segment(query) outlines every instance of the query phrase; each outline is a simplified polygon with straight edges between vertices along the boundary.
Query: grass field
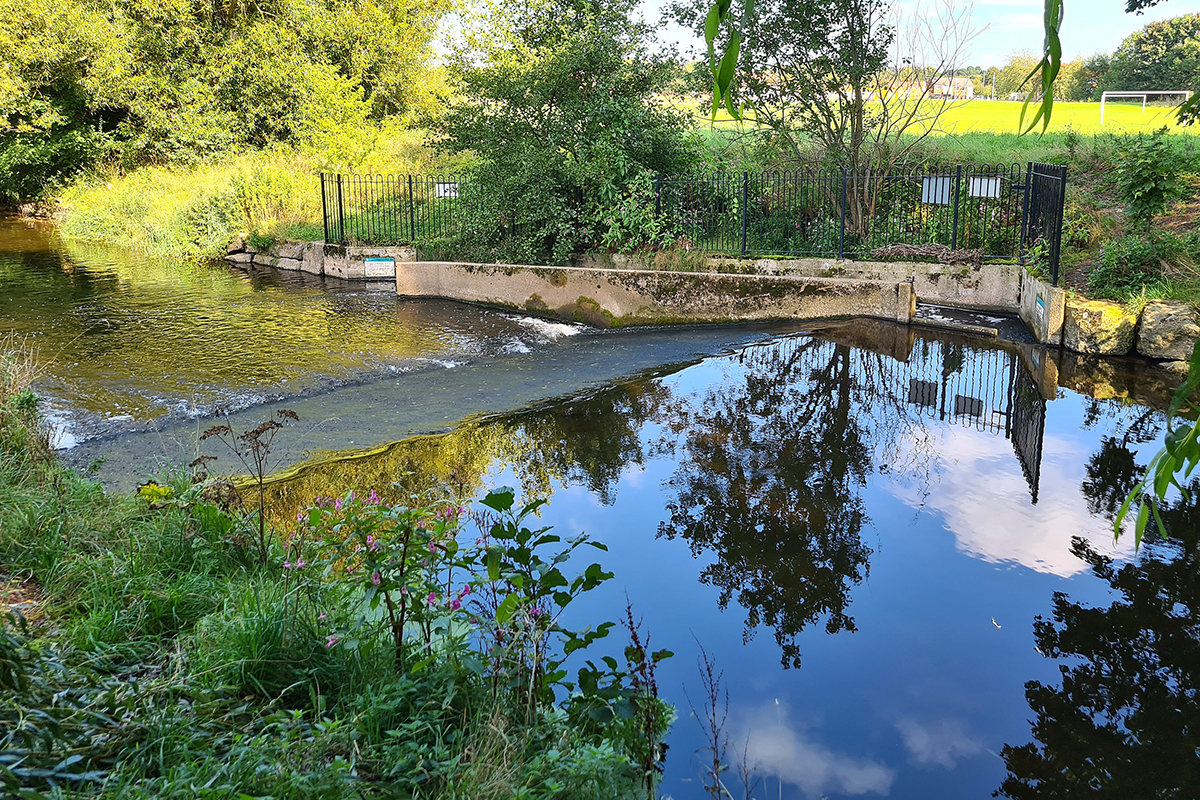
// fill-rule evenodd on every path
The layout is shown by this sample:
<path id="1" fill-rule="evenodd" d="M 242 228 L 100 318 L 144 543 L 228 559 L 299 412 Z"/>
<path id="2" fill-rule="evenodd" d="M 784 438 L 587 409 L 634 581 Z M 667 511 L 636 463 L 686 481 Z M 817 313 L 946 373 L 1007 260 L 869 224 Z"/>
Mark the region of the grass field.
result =
<path id="1" fill-rule="evenodd" d="M 1174 131 L 1200 133 L 1197 128 L 1181 128 L 1176 121 L 1174 107 L 1163 105 L 1148 106 L 1143 114 L 1140 103 L 1110 102 L 1105 107 L 1105 124 L 1100 126 L 1100 104 L 1057 101 L 1054 106 L 1049 133 L 1061 133 L 1071 130 L 1080 134 L 1153 132 L 1164 126 Z M 988 100 L 977 99 L 952 103 L 941 115 L 936 133 L 950 134 L 983 133 L 1009 134 L 1018 132 L 1022 103 L 1018 101 Z M 707 122 L 708 106 L 704 103 L 695 103 L 696 115 Z M 723 109 L 715 120 L 722 126 L 736 124 Z M 748 109 L 746 115 L 748 120 L 754 120 L 753 111 Z M 1031 104 L 1028 118 L 1032 119 L 1035 109 Z"/>
<path id="2" fill-rule="evenodd" d="M 1164 105 L 1148 106 L 1143 114 L 1140 103 L 1108 102 L 1105 108 L 1105 124 L 1100 126 L 1100 103 L 1059 102 L 1054 103 L 1050 132 L 1065 132 L 1068 128 L 1082 134 L 1151 132 L 1165 126 L 1173 130 L 1195 130 L 1179 128 L 1175 118 L 1175 109 Z M 987 132 L 1000 133 L 1012 133 L 1018 131 L 1022 103 L 1015 101 L 974 100 L 955 104 L 944 112 L 939 127 L 947 133 Z M 1028 119 L 1036 112 L 1031 103 Z"/>

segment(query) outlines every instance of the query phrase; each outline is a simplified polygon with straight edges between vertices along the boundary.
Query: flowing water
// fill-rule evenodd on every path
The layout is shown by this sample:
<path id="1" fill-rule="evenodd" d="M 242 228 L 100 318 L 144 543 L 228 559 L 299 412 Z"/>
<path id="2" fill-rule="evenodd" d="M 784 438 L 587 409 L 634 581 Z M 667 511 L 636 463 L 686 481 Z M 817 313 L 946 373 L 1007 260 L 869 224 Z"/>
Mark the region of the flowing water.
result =
<path id="1" fill-rule="evenodd" d="M 1171 379 L 1130 360 L 1091 361 L 1022 344 L 986 342 L 880 323 L 704 328 L 605 333 L 452 304 L 402 301 L 382 291 L 203 266 L 174 266 L 104 251 L 67 249 L 39 230 L 11 229 L 0 240 L 2 324 L 32 336 L 51 357 L 45 391 L 81 442 L 67 454 L 81 463 L 105 458 L 100 477 L 117 489 L 138 481 L 151 458 L 176 463 L 195 449 L 196 420 L 216 406 L 243 407 L 234 425 L 259 420 L 279 395 L 302 416 L 279 463 L 303 462 L 268 490 L 280 520 L 321 494 L 450 485 L 474 496 L 502 483 L 550 500 L 541 517 L 561 534 L 587 533 L 610 548 L 600 559 L 617 577 L 570 610 L 577 622 L 619 618 L 628 599 L 651 635 L 651 646 L 676 652 L 658 671 L 659 691 L 678 708 L 662 788 L 675 798 L 704 798 L 704 746 L 701 647 L 720 674 L 733 795 L 742 763 L 758 778 L 754 797 L 986 798 L 1001 787 L 1018 797 L 1082 797 L 1064 775 L 1084 776 L 1085 791 L 1127 796 L 1193 796 L 1198 762 L 1194 729 L 1200 685 L 1200 507 L 1177 499 L 1165 514 L 1174 536 L 1134 551 L 1128 536 L 1114 543 L 1110 519 L 1161 436 Z M 619 656 L 624 644 L 616 632 L 600 649 Z"/>

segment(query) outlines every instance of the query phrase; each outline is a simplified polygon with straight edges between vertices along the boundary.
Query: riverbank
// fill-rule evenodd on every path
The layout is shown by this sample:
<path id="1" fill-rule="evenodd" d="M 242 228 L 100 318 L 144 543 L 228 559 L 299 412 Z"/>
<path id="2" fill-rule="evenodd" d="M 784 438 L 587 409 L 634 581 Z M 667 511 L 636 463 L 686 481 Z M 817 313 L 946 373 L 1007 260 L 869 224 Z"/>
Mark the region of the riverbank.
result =
<path id="1" fill-rule="evenodd" d="M 53 785 L 70 787 L 77 798 L 193 798 L 197 781 L 239 796 L 359 798 L 365 790 L 438 797 L 644 797 L 670 711 L 621 669 L 602 674 L 604 696 L 585 688 L 569 702 L 555 670 L 564 659 L 561 636 L 548 630 L 568 601 L 537 583 L 512 584 L 512 538 L 491 533 L 498 569 L 481 569 L 480 550 L 453 542 L 476 537 L 474 515 L 446 493 L 414 508 L 394 507 L 337 486 L 293 523 L 258 537 L 255 498 L 221 482 L 190 480 L 181 474 L 133 494 L 112 495 L 56 462 L 40 429 L 30 384 L 37 367 L 13 340 L 0 355 L 0 559 L 6 616 L 0 631 L 0 789 L 31 798 L 55 796 Z M 500 494 L 486 499 L 495 520 L 520 527 L 519 512 Z M 397 629 L 373 611 L 382 596 L 410 615 Z M 592 568 L 574 595 L 605 579 Z M 561 566 L 569 583 L 579 563 Z"/>

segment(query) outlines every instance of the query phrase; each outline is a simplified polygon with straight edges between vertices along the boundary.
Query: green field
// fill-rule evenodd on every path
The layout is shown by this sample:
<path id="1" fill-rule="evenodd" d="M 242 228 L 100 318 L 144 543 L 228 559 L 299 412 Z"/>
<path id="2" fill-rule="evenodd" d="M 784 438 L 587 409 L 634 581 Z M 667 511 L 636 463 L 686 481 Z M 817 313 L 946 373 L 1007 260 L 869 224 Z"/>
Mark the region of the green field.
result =
<path id="1" fill-rule="evenodd" d="M 1143 114 L 1140 103 L 1108 102 L 1105 108 L 1105 124 L 1100 126 L 1100 104 L 1057 101 L 1054 105 L 1050 132 L 1064 132 L 1069 128 L 1079 133 L 1128 133 L 1151 132 L 1165 126 L 1178 130 L 1174 107 L 1163 105 L 1148 106 Z M 997 133 L 1010 133 L 1018 131 L 1022 103 L 1015 101 L 973 100 L 955 104 L 944 112 L 938 127 L 946 133 L 990 132 Z M 1032 117 L 1036 110 L 1031 103 L 1028 119 Z"/>
<path id="2" fill-rule="evenodd" d="M 1100 126 L 1100 104 L 1058 101 L 1054 105 L 1050 132 L 1062 133 L 1069 129 L 1082 134 L 1152 132 L 1164 126 L 1176 131 L 1187 132 L 1200 132 L 1195 128 L 1181 128 L 1176 121 L 1174 107 L 1161 104 L 1148 106 L 1143 114 L 1140 103 L 1110 102 L 1105 107 L 1105 124 Z M 1018 101 L 988 100 L 976 99 L 953 103 L 945 109 L 938 123 L 937 132 L 946 134 L 987 133 L 1009 134 L 1018 132 L 1022 103 Z M 707 121 L 708 105 L 699 102 L 694 105 L 696 115 Z M 721 125 L 732 125 L 736 124 L 723 109 L 718 115 L 716 122 Z M 755 119 L 751 109 L 745 114 L 748 121 Z M 1028 119 L 1037 111 L 1031 104 Z"/>

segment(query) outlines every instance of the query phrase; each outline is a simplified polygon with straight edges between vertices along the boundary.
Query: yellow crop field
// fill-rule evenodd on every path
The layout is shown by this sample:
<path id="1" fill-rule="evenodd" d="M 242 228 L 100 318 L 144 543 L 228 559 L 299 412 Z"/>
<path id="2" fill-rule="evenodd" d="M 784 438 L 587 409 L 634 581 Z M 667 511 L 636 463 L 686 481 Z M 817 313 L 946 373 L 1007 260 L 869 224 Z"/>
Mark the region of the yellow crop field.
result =
<path id="1" fill-rule="evenodd" d="M 1058 101 L 1054 105 L 1049 133 L 1061 133 L 1069 129 L 1082 134 L 1152 132 L 1164 126 L 1174 131 L 1200 133 L 1200 126 L 1182 128 L 1176 123 L 1176 108 L 1163 104 L 1149 105 L 1143 113 L 1140 103 L 1110 102 L 1106 104 L 1104 126 L 1100 125 L 1100 103 L 1087 103 Z M 938 133 L 951 134 L 984 133 L 1010 134 L 1018 132 L 1022 103 L 1018 101 L 988 100 L 975 99 L 951 104 L 944 111 L 938 123 Z M 709 106 L 693 99 L 689 102 L 676 103 L 676 107 L 691 107 L 699 118 L 707 123 Z M 737 125 L 722 108 L 716 121 L 720 126 Z M 746 123 L 753 125 L 754 116 L 751 108 L 746 110 Z M 1032 103 L 1026 119 L 1031 119 L 1036 110 Z"/>
<path id="2" fill-rule="evenodd" d="M 1176 121 L 1174 108 L 1163 105 L 1148 106 L 1143 114 L 1140 103 L 1111 102 L 1106 103 L 1104 125 L 1100 126 L 1100 103 L 1059 102 L 1054 103 L 1050 132 L 1063 132 L 1069 128 L 1079 133 L 1128 133 L 1151 132 L 1165 126 L 1173 130 L 1194 130 L 1179 127 Z M 997 133 L 1012 133 L 1018 131 L 1022 103 L 1015 101 L 973 100 L 955 104 L 944 112 L 938 128 L 948 133 L 988 132 Z M 1032 103 L 1027 120 L 1036 112 Z"/>

